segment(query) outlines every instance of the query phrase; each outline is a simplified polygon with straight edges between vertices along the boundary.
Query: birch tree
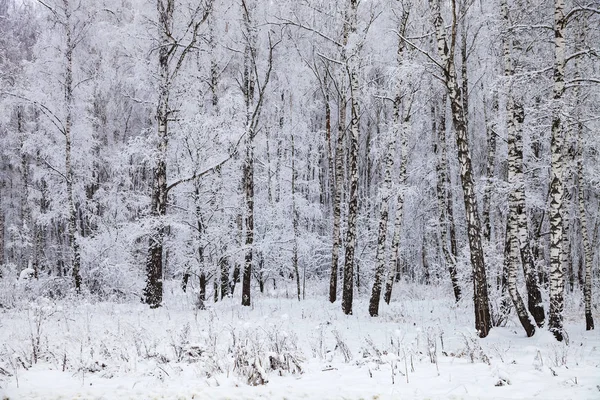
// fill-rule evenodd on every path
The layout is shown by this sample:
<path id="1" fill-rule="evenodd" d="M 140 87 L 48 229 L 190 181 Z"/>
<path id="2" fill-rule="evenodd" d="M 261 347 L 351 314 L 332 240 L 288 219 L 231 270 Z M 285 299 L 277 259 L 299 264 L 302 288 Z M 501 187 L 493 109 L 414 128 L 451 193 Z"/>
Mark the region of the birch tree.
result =
<path id="1" fill-rule="evenodd" d="M 430 0 L 430 7 L 432 12 L 438 51 L 441 61 L 438 65 L 442 68 L 444 82 L 450 101 L 453 124 L 455 130 L 458 152 L 458 158 L 461 170 L 461 180 L 463 191 L 467 223 L 467 232 L 470 250 L 470 256 L 473 274 L 475 316 L 475 325 L 481 337 L 487 336 L 491 327 L 485 263 L 481 238 L 481 225 L 477 207 L 477 203 L 468 138 L 468 133 L 466 127 L 466 112 L 461 99 L 454 60 L 457 22 L 455 0 L 451 0 L 452 12 L 452 17 L 450 41 L 448 41 L 444 21 L 441 15 L 440 6 L 440 0 Z"/>
<path id="2" fill-rule="evenodd" d="M 563 243 L 563 195 L 564 191 L 562 179 L 563 173 L 563 136 L 561 100 L 565 89 L 565 53 L 566 49 L 565 32 L 566 21 L 564 11 L 565 5 L 564 0 L 554 0 L 554 77 L 552 116 L 550 198 L 549 220 L 550 224 L 550 295 L 549 328 L 558 341 L 562 341 L 564 337 L 563 319 L 564 299 L 564 266 L 561 261 L 561 254 Z"/>

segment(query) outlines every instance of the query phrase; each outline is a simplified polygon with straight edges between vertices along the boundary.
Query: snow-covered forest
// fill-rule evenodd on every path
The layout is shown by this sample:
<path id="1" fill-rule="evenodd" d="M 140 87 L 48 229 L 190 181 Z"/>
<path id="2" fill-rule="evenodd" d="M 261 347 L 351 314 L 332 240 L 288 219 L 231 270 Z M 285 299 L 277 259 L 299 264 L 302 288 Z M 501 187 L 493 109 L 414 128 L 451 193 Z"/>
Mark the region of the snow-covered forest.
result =
<path id="1" fill-rule="evenodd" d="M 0 0 L 0 398 L 345 398 L 494 398 L 600 398 L 600 337 L 593 330 L 600 316 L 600 1 L 596 0 L 280 0 Z"/>

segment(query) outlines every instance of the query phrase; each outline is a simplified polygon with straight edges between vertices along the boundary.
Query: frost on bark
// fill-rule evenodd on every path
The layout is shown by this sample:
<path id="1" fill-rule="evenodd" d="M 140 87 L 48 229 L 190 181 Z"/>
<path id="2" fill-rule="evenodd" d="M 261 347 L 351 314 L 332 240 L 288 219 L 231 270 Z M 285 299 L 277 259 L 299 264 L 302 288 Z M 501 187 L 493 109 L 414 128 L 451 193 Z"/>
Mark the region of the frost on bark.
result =
<path id="1" fill-rule="evenodd" d="M 449 220 L 447 214 L 448 207 L 447 203 L 451 193 L 448 188 L 448 179 L 446 174 L 448 165 L 446 139 L 446 123 L 445 100 L 432 105 L 432 129 L 437 138 L 434 145 L 434 153 L 439 155 L 436 166 L 437 183 L 436 187 L 436 191 L 438 203 L 438 212 L 440 228 L 440 236 L 442 251 L 453 289 L 455 300 L 456 302 L 460 301 L 461 295 L 461 290 L 457 276 L 456 259 L 448 245 L 448 224 L 454 222 Z"/>
<path id="2" fill-rule="evenodd" d="M 550 193 L 550 209 L 549 213 L 550 233 L 550 297 L 549 328 L 559 342 L 564 338 L 563 320 L 564 298 L 564 267 L 561 261 L 561 254 L 563 238 L 563 197 L 564 189 L 562 180 L 563 170 L 563 130 L 561 118 L 561 109 L 560 104 L 565 88 L 564 76 L 565 72 L 565 31 L 564 0 L 555 0 L 554 27 L 554 50 L 555 54 L 554 69 L 553 114 L 552 119 Z"/>
<path id="3" fill-rule="evenodd" d="M 344 58 L 346 63 L 350 82 L 350 106 L 351 112 L 349 162 L 349 185 L 348 214 L 344 268 L 342 303 L 342 309 L 345 314 L 352 314 L 353 294 L 354 270 L 358 208 L 358 156 L 359 134 L 359 122 L 360 118 L 358 98 L 359 94 L 358 61 L 359 44 L 353 43 L 353 48 L 344 50 L 345 54 Z M 350 0 L 349 8 L 346 15 L 348 36 L 356 40 L 357 20 L 357 14 L 358 0 Z M 346 54 L 347 50 L 351 50 L 351 54 Z M 348 47 L 348 40 L 343 45 Z"/>
<path id="4" fill-rule="evenodd" d="M 399 132 L 398 126 L 399 122 L 399 109 L 401 100 L 402 80 L 398 79 L 396 85 L 396 96 L 394 100 L 394 123 L 392 127 L 392 132 L 388 132 L 387 151 L 384 163 L 384 180 L 381 189 L 380 213 L 376 257 L 376 263 L 375 276 L 369 306 L 369 313 L 372 317 L 379 315 L 379 306 L 382 288 L 383 279 L 385 278 L 386 265 L 385 254 L 389 215 L 389 202 L 392 192 L 392 169 L 393 169 L 397 137 Z M 398 62 L 401 66 L 403 57 L 404 41 L 400 39 L 398 47 Z M 406 11 L 402 17 L 400 25 L 400 32 L 404 36 L 408 14 Z M 388 273 L 392 278 L 392 285 L 396 268 L 394 263 L 388 267 Z M 391 286 L 390 288 L 390 298 L 391 296 Z M 404 157 L 401 162 L 404 163 Z M 390 300 L 386 300 L 388 304 Z M 404 165 L 404 172 L 406 168 Z"/>
<path id="5" fill-rule="evenodd" d="M 451 46 L 447 42 L 444 22 L 440 12 L 440 0 L 430 0 L 437 41 L 437 47 L 440 58 L 444 81 L 450 101 L 453 124 L 456 134 L 457 147 L 467 224 L 467 232 L 470 250 L 470 256 L 473 273 L 474 296 L 475 326 L 479 333 L 480 337 L 485 337 L 489 332 L 491 325 L 487 284 L 485 264 L 481 238 L 481 225 L 477 207 L 477 203 L 466 123 L 466 114 L 461 99 L 454 60 L 454 47 L 456 32 L 456 15 L 453 16 Z"/>

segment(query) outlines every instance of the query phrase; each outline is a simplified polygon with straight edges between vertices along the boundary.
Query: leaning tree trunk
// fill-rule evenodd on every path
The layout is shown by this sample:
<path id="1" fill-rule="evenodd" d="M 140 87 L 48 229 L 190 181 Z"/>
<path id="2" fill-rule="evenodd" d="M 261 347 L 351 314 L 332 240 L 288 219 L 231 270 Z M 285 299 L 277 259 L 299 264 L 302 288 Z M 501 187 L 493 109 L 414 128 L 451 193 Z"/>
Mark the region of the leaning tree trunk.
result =
<path id="1" fill-rule="evenodd" d="M 517 289 L 517 265 L 520 261 L 518 253 L 519 243 L 519 213 L 523 213 L 521 202 L 524 202 L 522 183 L 519 179 L 523 179 L 521 170 L 519 175 L 519 158 L 522 157 L 522 143 L 520 143 L 519 134 L 520 127 L 518 127 L 522 121 L 523 116 L 521 107 L 513 102 L 510 93 L 507 102 L 507 111 L 509 112 L 508 123 L 508 146 L 509 150 L 508 159 L 508 181 L 515 186 L 509 196 L 509 211 L 506 236 L 507 245 L 506 247 L 508 251 L 505 255 L 505 263 L 507 266 L 507 285 L 509 294 L 512 300 L 519 319 L 529 338 L 535 333 L 535 327 L 530 320 L 528 312 Z"/>
<path id="2" fill-rule="evenodd" d="M 447 227 L 449 221 L 446 214 L 448 197 L 452 195 L 448 189 L 446 172 L 447 168 L 446 124 L 445 101 L 435 103 L 432 107 L 433 134 L 437 136 L 434 152 L 440 154 L 436 167 L 437 182 L 436 191 L 438 203 L 438 212 L 440 228 L 440 236 L 442 251 L 453 289 L 455 301 L 459 303 L 461 296 L 461 289 L 458 281 L 455 255 L 450 250 L 448 246 Z M 439 116 L 436 115 L 436 104 L 438 107 Z"/>
<path id="3" fill-rule="evenodd" d="M 565 87 L 564 77 L 565 71 L 565 53 L 566 49 L 565 32 L 564 0 L 555 0 L 554 48 L 555 52 L 554 69 L 554 86 L 551 149 L 550 204 L 549 218 L 550 226 L 550 297 L 549 328 L 558 341 L 562 341 L 564 337 L 563 319 L 564 299 L 564 267 L 561 261 L 561 255 L 563 236 L 563 195 L 564 189 L 562 180 L 563 170 L 563 137 L 560 104 Z"/>
<path id="4" fill-rule="evenodd" d="M 433 12 L 437 41 L 438 52 L 442 60 L 441 64 L 443 68 L 444 80 L 450 101 L 453 124 L 456 134 L 458 156 L 461 172 L 461 179 L 467 223 L 467 231 L 469 243 L 471 263 L 473 271 L 475 324 L 481 338 L 487 336 L 491 327 L 486 272 L 481 237 L 481 226 L 477 207 L 477 203 L 466 123 L 466 112 L 461 101 L 460 91 L 457 81 L 454 60 L 454 46 L 450 46 L 446 38 L 445 26 L 440 11 L 440 0 L 429 0 Z M 456 19 L 454 15 L 452 26 L 453 38 L 450 42 L 455 43 L 456 25 Z"/>

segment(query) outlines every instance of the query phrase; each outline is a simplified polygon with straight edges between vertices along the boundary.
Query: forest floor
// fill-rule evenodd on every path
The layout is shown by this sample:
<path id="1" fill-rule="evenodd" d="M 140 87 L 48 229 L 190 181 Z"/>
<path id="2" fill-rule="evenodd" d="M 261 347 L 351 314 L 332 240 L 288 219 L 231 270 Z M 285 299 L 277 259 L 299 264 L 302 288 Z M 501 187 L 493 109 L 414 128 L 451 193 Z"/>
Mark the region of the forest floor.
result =
<path id="1" fill-rule="evenodd" d="M 600 399 L 600 335 L 597 331 L 585 332 L 582 312 L 567 311 L 565 320 L 570 344 L 556 342 L 548 331 L 540 330 L 531 338 L 526 338 L 516 319 L 512 318 L 505 327 L 493 329 L 487 338 L 479 340 L 474 331 L 472 309 L 468 298 L 454 306 L 450 293 L 438 288 L 412 285 L 398 289 L 391 306 L 382 303 L 380 318 L 368 318 L 366 295 L 357 297 L 352 316 L 343 315 L 339 302 L 330 305 L 324 293 L 302 301 L 286 298 L 282 291 L 254 297 L 254 307 L 242 308 L 237 297 L 213 304 L 206 311 L 195 311 L 192 295 L 180 293 L 174 286 L 166 295 L 164 307 L 153 311 L 141 304 L 130 304 L 39 300 L 13 309 L 0 309 L 0 399 L 400 399 Z M 567 310 L 581 309 L 572 305 Z"/>

